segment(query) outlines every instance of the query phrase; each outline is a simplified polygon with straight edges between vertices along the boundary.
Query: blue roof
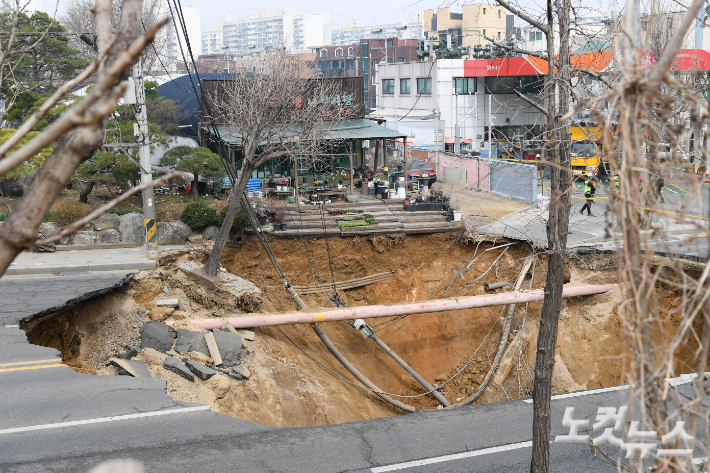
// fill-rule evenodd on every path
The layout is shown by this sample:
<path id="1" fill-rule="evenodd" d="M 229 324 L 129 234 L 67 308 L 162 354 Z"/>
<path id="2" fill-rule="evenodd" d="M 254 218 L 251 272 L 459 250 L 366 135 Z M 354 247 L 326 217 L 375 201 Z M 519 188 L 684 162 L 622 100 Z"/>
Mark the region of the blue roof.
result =
<path id="1" fill-rule="evenodd" d="M 158 95 L 177 102 L 176 113 L 183 118 L 179 124 L 182 125 L 190 125 L 190 128 L 181 128 L 178 135 L 188 137 L 197 138 L 198 134 L 200 119 L 200 105 L 199 96 L 201 90 L 198 83 L 197 74 L 190 74 L 174 78 L 173 80 L 165 83 L 158 88 Z M 234 74 L 220 73 L 199 73 L 200 79 L 229 79 L 234 77 Z M 197 96 L 193 88 L 192 80 L 197 88 Z"/>

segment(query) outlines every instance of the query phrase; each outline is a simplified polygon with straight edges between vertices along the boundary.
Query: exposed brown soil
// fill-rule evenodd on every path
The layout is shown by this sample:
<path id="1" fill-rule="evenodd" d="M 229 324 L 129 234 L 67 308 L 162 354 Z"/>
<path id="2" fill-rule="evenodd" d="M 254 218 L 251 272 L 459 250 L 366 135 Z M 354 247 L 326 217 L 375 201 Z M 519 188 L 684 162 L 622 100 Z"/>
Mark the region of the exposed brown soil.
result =
<path id="1" fill-rule="evenodd" d="M 244 363 L 252 375 L 247 381 L 236 381 L 219 374 L 208 381 L 189 382 L 161 368 L 162 355 L 146 349 L 141 355 L 153 375 L 168 379 L 168 393 L 177 400 L 206 402 L 216 411 L 263 424 L 285 426 L 321 425 L 396 415 L 402 413 L 361 387 L 327 350 L 309 325 L 257 329 Z M 443 296 L 449 282 L 475 253 L 480 256 L 451 286 L 446 297 L 484 294 L 483 284 L 514 280 L 531 250 L 527 244 L 513 244 L 492 268 L 503 249 L 483 252 L 502 242 L 465 243 L 448 233 L 393 240 L 386 237 L 324 240 L 272 239 L 271 246 L 286 277 L 293 285 L 307 286 L 392 271 L 391 279 L 338 293 L 347 306 L 421 300 Z M 198 330 L 189 319 L 241 314 L 250 308 L 247 304 L 234 311 L 228 304 L 215 304 L 194 295 L 193 284 L 175 269 L 178 262 L 190 260 L 204 262 L 208 246 L 163 258 L 159 270 L 141 273 L 141 278 L 123 290 L 102 299 L 84 302 L 26 328 L 31 341 L 63 350 L 65 362 L 84 372 L 107 374 L 106 360 L 137 342 L 140 325 L 158 314 L 154 310 L 155 298 L 164 294 L 181 299 L 181 309 L 170 315 L 176 326 Z M 419 315 L 396 319 L 369 319 L 379 337 L 430 382 L 442 383 L 462 371 L 444 387 L 444 394 L 453 404 L 475 392 L 490 367 L 500 340 L 503 307 Z M 557 392 L 611 386 L 623 382 L 625 344 L 618 316 L 619 292 L 564 300 L 560 321 L 554 387 Z M 536 338 L 542 302 L 517 306 L 509 347 L 497 377 L 477 402 L 484 403 L 529 396 L 535 356 Z M 321 324 L 324 331 L 353 365 L 386 392 L 413 397 L 424 390 L 376 345 L 344 322 Z M 265 298 L 258 306 L 263 313 L 296 310 L 259 242 L 251 235 L 241 245 L 228 247 L 221 262 L 229 271 L 250 280 L 263 289 Z M 599 284 L 617 281 L 615 255 L 571 259 L 571 284 Z M 544 287 L 546 259 L 542 255 L 533 266 L 533 279 L 524 283 L 524 289 Z M 439 403 L 429 395 L 399 399 L 422 409 L 435 408 Z M 677 293 L 659 287 L 656 297 L 667 311 L 677 304 Z M 302 296 L 308 307 L 333 307 L 326 294 Z M 678 352 L 680 373 L 684 356 L 691 355 Z"/>

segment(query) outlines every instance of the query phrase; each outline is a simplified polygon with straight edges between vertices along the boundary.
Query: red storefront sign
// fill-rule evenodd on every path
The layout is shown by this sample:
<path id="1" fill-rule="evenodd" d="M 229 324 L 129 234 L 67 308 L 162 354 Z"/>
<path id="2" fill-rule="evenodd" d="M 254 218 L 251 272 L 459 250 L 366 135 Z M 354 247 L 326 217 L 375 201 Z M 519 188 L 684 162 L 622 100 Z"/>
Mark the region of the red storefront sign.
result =
<path id="1" fill-rule="evenodd" d="M 503 76 L 521 76 L 540 75 L 545 73 L 537 68 L 527 57 L 514 57 L 512 58 L 489 59 L 479 60 L 468 60 L 464 61 L 464 77 L 470 77 Z"/>

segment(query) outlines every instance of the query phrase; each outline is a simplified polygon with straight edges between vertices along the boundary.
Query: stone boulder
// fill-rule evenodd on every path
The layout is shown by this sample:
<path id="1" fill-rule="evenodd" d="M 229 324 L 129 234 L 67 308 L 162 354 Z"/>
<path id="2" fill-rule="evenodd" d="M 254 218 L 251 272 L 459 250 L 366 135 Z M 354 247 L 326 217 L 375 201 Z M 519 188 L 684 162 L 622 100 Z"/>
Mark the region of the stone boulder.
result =
<path id="1" fill-rule="evenodd" d="M 191 228 L 182 222 L 157 222 L 158 242 L 161 245 L 168 245 L 172 244 L 179 245 L 185 244 L 191 232 Z"/>
<path id="2" fill-rule="evenodd" d="M 203 232 L 203 239 L 206 240 L 210 240 L 214 241 L 216 240 L 218 235 L 219 235 L 220 227 L 218 226 L 208 226 Z"/>
<path id="3" fill-rule="evenodd" d="M 143 215 L 136 213 L 130 213 L 120 217 L 120 223 L 119 228 L 123 241 L 126 242 L 140 244 L 144 243 L 144 237 L 145 235 Z"/>
<path id="4" fill-rule="evenodd" d="M 86 231 L 77 231 L 74 235 L 74 240 L 73 245 L 93 245 L 95 242 L 95 236 L 92 230 Z"/>
<path id="5" fill-rule="evenodd" d="M 118 231 L 114 229 L 107 229 L 99 231 L 97 240 L 99 244 L 112 244 L 119 243 L 120 239 L 120 235 Z"/>
<path id="6" fill-rule="evenodd" d="M 60 230 L 59 226 L 52 222 L 48 222 L 40 224 L 40 233 L 46 237 L 49 237 L 55 234 Z M 71 240 L 69 236 L 65 236 L 56 242 L 56 244 L 61 245 L 69 245 Z"/>
<path id="7" fill-rule="evenodd" d="M 115 214 L 103 214 L 92 223 L 93 228 L 97 231 L 110 230 L 110 229 L 118 231 L 120 227 L 120 217 Z"/>
<path id="8" fill-rule="evenodd" d="M 345 196 L 348 203 L 354 203 L 359 201 L 360 199 L 361 201 L 360 196 L 356 195 L 358 194 L 352 194 L 354 195 L 349 195 Z"/>
<path id="9" fill-rule="evenodd" d="M 29 186 L 33 179 L 34 175 L 31 176 L 11 179 L 0 179 L 0 190 L 4 196 L 21 197 Z"/>
<path id="10" fill-rule="evenodd" d="M 164 323 L 153 321 L 145 324 L 140 330 L 141 336 L 141 348 L 151 348 L 162 353 L 166 353 L 172 347 L 174 338 L 172 334 Z"/>

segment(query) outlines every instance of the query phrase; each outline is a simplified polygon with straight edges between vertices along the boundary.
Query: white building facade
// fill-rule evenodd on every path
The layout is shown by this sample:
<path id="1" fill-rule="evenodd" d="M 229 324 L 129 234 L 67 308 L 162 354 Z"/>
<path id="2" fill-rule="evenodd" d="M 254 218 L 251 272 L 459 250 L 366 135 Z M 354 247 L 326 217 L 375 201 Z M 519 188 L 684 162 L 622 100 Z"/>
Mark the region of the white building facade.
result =
<path id="1" fill-rule="evenodd" d="M 422 23 L 404 23 L 370 26 L 359 26 L 359 20 L 345 20 L 344 28 L 338 29 L 333 29 L 330 38 L 330 44 L 335 45 L 351 45 L 358 42 L 362 39 L 379 38 L 388 38 L 397 37 L 401 39 L 421 39 L 423 34 Z"/>
<path id="2" fill-rule="evenodd" d="M 185 24 L 185 28 L 187 32 L 187 38 L 194 58 L 196 61 L 198 57 L 202 52 L 202 28 L 200 14 L 200 9 L 196 7 L 186 7 L 182 9 Z M 183 62 L 183 52 L 187 61 L 190 62 L 190 57 L 187 46 L 187 42 L 181 28 L 176 28 L 174 24 L 171 24 L 168 39 L 167 50 L 168 56 L 172 59 L 170 66 L 172 74 L 177 71 L 176 62 Z"/>

